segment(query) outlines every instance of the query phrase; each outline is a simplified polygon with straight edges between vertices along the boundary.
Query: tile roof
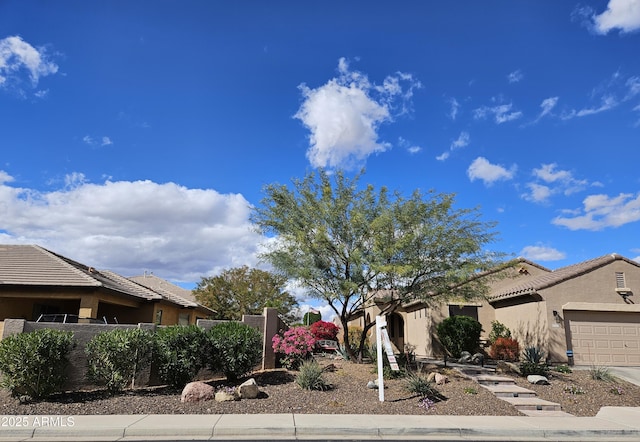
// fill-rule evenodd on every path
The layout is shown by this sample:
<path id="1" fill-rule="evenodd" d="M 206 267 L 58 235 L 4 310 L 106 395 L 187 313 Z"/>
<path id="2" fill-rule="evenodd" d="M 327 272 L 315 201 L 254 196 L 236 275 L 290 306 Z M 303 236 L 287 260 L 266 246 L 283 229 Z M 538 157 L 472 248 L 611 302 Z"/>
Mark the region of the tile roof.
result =
<path id="1" fill-rule="evenodd" d="M 150 274 L 144 274 L 146 275 L 130 277 L 128 279 L 138 284 L 148 288 L 160 294 L 164 297 L 184 307 L 197 307 L 199 306 L 191 292 L 154 275 Z"/>
<path id="2" fill-rule="evenodd" d="M 89 272 L 81 269 L 74 265 L 72 261 L 63 258 L 45 249 L 35 245 L 0 245 L 0 285 L 38 285 L 100 287 L 102 283 L 91 276 Z"/>
<path id="3" fill-rule="evenodd" d="M 135 283 L 115 273 L 108 271 L 101 271 L 72 260 L 36 245 L 0 245 L 0 286 L 14 285 L 23 286 L 93 287 L 102 287 L 125 295 L 148 300 L 159 300 L 163 299 L 161 295 L 148 288 Z"/>
<path id="4" fill-rule="evenodd" d="M 622 260 L 634 265 L 640 267 L 640 264 L 618 254 L 613 253 L 554 270 L 524 281 L 518 280 L 517 284 L 488 295 L 489 301 L 494 301 L 516 297 L 524 295 L 533 294 L 540 290 L 556 285 L 560 283 L 579 276 L 611 263 L 617 260 Z"/>

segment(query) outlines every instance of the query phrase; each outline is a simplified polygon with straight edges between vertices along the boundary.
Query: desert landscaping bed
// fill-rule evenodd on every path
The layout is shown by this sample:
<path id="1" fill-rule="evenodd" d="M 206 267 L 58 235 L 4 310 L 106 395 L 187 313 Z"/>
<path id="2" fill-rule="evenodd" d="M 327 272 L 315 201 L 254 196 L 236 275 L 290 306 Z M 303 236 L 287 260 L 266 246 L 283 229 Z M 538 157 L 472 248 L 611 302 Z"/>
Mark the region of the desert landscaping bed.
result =
<path id="1" fill-rule="evenodd" d="M 82 415 L 135 414 L 256 414 L 261 413 L 348 414 L 459 415 L 487 415 L 500 416 L 521 415 L 515 408 L 451 368 L 425 367 L 428 371 L 438 371 L 446 375 L 450 382 L 436 387 L 447 399 L 436 403 L 427 409 L 419 406 L 419 398 L 406 391 L 404 379 L 385 379 L 385 402 L 379 402 L 377 390 L 367 388 L 367 383 L 377 377 L 371 364 L 357 364 L 318 356 L 317 362 L 332 369 L 325 372 L 325 378 L 334 387 L 327 391 L 305 391 L 295 383 L 296 371 L 277 370 L 252 373 L 261 391 L 259 398 L 228 402 L 207 401 L 196 403 L 181 403 L 181 392 L 162 387 L 134 389 L 110 396 L 101 390 L 73 392 L 57 395 L 45 401 L 22 403 L 4 390 L 0 398 L 0 414 L 41 415 Z M 540 398 L 561 404 L 564 411 L 577 416 L 595 416 L 602 406 L 640 406 L 640 387 L 621 380 L 611 382 L 591 379 L 589 370 L 576 370 L 568 374 L 551 372 L 549 385 L 531 385 L 526 379 L 511 375 L 517 384 L 535 391 Z M 225 380 L 219 379 L 207 381 L 216 388 L 229 385 Z"/>

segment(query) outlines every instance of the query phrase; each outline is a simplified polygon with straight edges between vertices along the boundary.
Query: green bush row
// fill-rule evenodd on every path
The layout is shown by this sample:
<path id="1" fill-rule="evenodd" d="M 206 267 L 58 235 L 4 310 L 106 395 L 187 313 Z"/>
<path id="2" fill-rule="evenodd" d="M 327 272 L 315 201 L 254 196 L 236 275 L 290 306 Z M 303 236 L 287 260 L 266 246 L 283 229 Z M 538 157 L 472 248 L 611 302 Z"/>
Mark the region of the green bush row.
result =
<path id="1" fill-rule="evenodd" d="M 230 380 L 234 380 L 250 372 L 260 362 L 262 355 L 262 335 L 256 329 L 238 322 L 222 322 L 205 331 L 194 325 L 159 328 L 155 333 L 141 329 L 117 329 L 95 335 L 86 345 L 85 350 L 87 357 L 87 378 L 96 384 L 105 386 L 109 392 L 120 391 L 133 383 L 136 376 L 153 362 L 160 380 L 175 388 L 180 388 L 195 378 L 201 368 L 208 368 L 214 372 L 222 373 Z M 34 332 L 18 334 L 0 341 L 0 386 L 9 389 L 13 395 L 39 399 L 61 391 L 66 379 L 69 353 L 74 346 L 73 333 L 50 329 L 42 329 Z"/>

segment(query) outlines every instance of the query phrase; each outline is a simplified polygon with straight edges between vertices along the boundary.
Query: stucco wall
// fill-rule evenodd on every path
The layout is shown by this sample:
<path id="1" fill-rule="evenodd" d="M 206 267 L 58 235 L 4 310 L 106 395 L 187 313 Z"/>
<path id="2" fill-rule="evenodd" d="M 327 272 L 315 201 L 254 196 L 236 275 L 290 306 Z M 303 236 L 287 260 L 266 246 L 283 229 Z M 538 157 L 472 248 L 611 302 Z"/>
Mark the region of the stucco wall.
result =
<path id="1" fill-rule="evenodd" d="M 547 313 L 546 303 L 543 301 L 539 302 L 532 302 L 524 304 L 519 304 L 501 308 L 495 311 L 495 316 L 496 320 L 507 326 L 511 332 L 513 337 L 519 342 L 521 350 L 530 346 L 539 346 L 545 351 L 550 351 L 549 345 Z"/>

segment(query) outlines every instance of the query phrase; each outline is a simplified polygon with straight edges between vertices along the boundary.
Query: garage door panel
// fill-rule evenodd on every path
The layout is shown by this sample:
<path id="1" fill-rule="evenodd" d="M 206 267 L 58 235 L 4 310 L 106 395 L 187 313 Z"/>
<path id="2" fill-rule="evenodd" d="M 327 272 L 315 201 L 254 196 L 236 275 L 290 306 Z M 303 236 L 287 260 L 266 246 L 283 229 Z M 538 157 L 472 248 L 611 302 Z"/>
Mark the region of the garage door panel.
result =
<path id="1" fill-rule="evenodd" d="M 598 312 L 581 312 L 580 320 L 570 320 L 571 337 L 575 364 L 592 364 L 627 366 L 640 364 L 640 315 L 624 312 L 614 314 Z"/>

